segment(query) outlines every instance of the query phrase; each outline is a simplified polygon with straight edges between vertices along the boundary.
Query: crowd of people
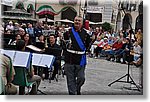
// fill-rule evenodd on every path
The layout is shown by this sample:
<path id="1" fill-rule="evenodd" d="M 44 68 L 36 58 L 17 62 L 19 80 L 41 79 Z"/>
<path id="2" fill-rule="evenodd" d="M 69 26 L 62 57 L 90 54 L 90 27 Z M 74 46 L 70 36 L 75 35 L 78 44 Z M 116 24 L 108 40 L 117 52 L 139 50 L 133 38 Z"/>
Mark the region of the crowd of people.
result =
<path id="1" fill-rule="evenodd" d="M 104 33 L 101 28 L 96 27 L 96 31 L 93 33 L 94 37 L 94 40 L 92 39 L 93 40 L 92 45 L 90 49 L 90 57 L 92 57 L 97 58 L 101 56 L 105 56 L 106 58 L 106 60 L 110 61 L 110 60 L 118 62 L 124 64 L 129 62 L 130 64 L 134 64 L 133 63 L 138 66 L 138 59 L 141 58 L 142 58 L 143 54 L 143 35 L 140 28 L 137 32 L 134 33 L 132 30 L 128 29 L 124 32 L 124 31 L 115 32 L 111 33 L 106 31 Z M 140 63 L 142 64 L 141 61 Z M 131 38 L 130 36 L 131 34 Z"/>
<path id="2" fill-rule="evenodd" d="M 143 62 L 143 35 L 141 29 L 137 29 L 139 30 L 136 32 L 131 31 L 133 30 L 128 29 L 125 31 L 121 30 L 117 32 L 104 31 L 101 27 L 91 27 L 87 30 L 83 28 L 81 23 L 82 21 L 80 17 L 76 17 L 74 23 L 74 29 L 70 29 L 73 27 L 63 24 L 59 26 L 44 24 L 42 23 L 44 22 L 37 22 L 35 25 L 31 23 L 26 23 L 28 24 L 9 21 L 5 23 L 2 25 L 4 29 L 3 32 L 4 37 L 3 39 L 4 45 L 4 49 L 9 49 L 10 46 L 19 46 L 18 44 L 23 43 L 23 48 L 25 48 L 24 51 L 31 51 L 25 46 L 32 45 L 33 45 L 43 50 L 41 51 L 44 51 L 39 53 L 52 54 L 56 57 L 54 64 L 54 69 L 52 77 L 53 81 L 55 77 L 59 70 L 61 66 L 60 67 L 61 56 L 65 56 L 65 61 L 66 63 L 65 68 L 67 79 L 68 88 L 69 94 L 80 94 L 81 87 L 85 81 L 84 74 L 85 64 L 86 66 L 84 53 L 88 55 L 89 57 L 97 59 L 101 57 L 105 57 L 107 61 L 115 61 L 119 63 L 126 64 L 133 64 L 137 66 L 140 66 Z M 40 80 L 39 76 L 43 77 L 38 73 L 38 70 L 35 66 L 34 74 L 35 74 L 39 75 L 36 81 L 37 81 L 38 85 L 39 86 L 41 78 Z M 74 38 L 73 34 L 76 34 L 77 31 L 80 37 L 81 37 L 81 41 L 80 42 L 76 42 L 76 35 Z M 49 70 L 44 70 L 43 73 L 45 73 L 45 79 L 49 77 L 47 72 Z M 72 77 L 74 77 L 73 70 L 75 70 L 76 68 L 76 73 L 75 77 L 77 77 L 77 80 Z M 45 31 L 51 31 L 46 33 L 48 34 L 46 36 L 43 32 Z M 25 93 L 24 92 L 24 86 L 23 88 L 23 92 L 21 94 Z M 80 45 L 85 45 L 84 47 L 82 46 L 80 48 Z M 49 50 L 53 48 L 55 50 Z M 88 53 L 85 53 L 85 49 L 86 51 Z M 56 50 L 58 50 L 59 49 L 58 53 Z M 32 72 L 32 76 L 34 76 L 33 74 Z M 70 79 L 73 78 L 74 80 Z M 23 49 L 18 49 L 21 50 Z M 79 73 L 81 74 L 76 74 Z"/>

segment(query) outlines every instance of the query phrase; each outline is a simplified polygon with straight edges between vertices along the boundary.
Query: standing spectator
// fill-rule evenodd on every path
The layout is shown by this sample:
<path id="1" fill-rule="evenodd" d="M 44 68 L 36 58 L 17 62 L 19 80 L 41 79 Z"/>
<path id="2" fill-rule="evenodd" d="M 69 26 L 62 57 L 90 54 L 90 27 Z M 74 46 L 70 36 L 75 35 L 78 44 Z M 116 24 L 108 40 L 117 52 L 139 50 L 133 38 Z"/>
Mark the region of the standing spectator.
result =
<path id="1" fill-rule="evenodd" d="M 38 22 L 37 21 L 36 26 L 34 30 L 34 33 L 36 37 L 39 37 L 41 35 L 42 35 L 43 26 L 42 28 L 43 24 L 42 22 Z"/>
<path id="2" fill-rule="evenodd" d="M 98 38 L 96 37 L 101 35 L 99 27 L 96 27 L 96 30 L 94 34 L 95 38 L 96 41 L 96 39 Z"/>
<path id="3" fill-rule="evenodd" d="M 85 75 L 86 59 L 86 49 L 90 48 L 89 47 L 88 45 L 90 44 L 90 37 L 84 29 L 82 29 L 83 20 L 82 17 L 78 16 L 77 15 L 74 19 L 74 25 L 69 31 L 69 35 L 68 35 L 69 41 L 70 39 L 68 46 L 64 47 L 65 54 L 65 63 L 66 63 L 64 67 L 66 75 L 68 88 L 68 91 L 70 95 L 80 95 L 81 93 L 81 88 L 85 81 Z M 67 40 L 68 40 L 68 39 L 64 39 Z"/>
<path id="4" fill-rule="evenodd" d="M 7 26 L 6 25 L 6 30 L 11 30 L 11 33 L 14 29 L 13 22 L 11 20 Z"/>
<path id="5" fill-rule="evenodd" d="M 19 30 L 20 26 L 16 21 L 14 28 L 14 33 L 15 35 L 19 33 Z"/>
<path id="6" fill-rule="evenodd" d="M 35 43 L 35 38 L 34 29 L 32 25 L 33 24 L 29 24 L 27 29 L 26 30 L 26 31 L 29 35 L 32 41 L 32 43 Z"/>

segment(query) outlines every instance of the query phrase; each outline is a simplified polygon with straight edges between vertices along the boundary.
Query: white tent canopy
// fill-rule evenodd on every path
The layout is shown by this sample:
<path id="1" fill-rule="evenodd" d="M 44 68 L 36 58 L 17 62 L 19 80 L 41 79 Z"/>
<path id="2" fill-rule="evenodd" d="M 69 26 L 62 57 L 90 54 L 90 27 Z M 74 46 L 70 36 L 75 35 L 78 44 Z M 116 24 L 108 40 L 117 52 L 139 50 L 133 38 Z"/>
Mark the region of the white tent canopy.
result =
<path id="1" fill-rule="evenodd" d="M 98 24 L 102 24 L 104 22 L 93 22 L 89 21 L 89 24 L 97 25 Z"/>
<path id="2" fill-rule="evenodd" d="M 75 23 L 72 21 L 67 19 L 63 19 L 61 20 L 57 20 L 55 21 L 60 22 L 71 23 Z"/>
<path id="3" fill-rule="evenodd" d="M 103 22 L 93 22 L 89 21 L 89 24 L 96 25 L 105 23 Z M 110 23 L 112 25 L 116 25 L 114 23 Z"/>
<path id="4" fill-rule="evenodd" d="M 47 22 L 54 22 L 54 20 L 52 20 L 48 18 L 47 17 Z M 40 21 L 46 21 L 46 18 L 42 18 L 40 19 L 38 20 Z"/>

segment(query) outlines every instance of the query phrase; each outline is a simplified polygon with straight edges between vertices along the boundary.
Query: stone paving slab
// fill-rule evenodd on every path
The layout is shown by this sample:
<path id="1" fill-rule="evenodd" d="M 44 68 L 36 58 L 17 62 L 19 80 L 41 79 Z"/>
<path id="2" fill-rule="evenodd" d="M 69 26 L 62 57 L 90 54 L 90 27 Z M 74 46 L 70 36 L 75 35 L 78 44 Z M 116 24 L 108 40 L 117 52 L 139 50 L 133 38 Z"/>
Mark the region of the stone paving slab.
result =
<path id="1" fill-rule="evenodd" d="M 122 64 L 105 60 L 106 59 L 99 59 L 89 58 L 88 56 L 88 63 L 87 67 L 85 71 L 86 75 L 86 79 L 85 83 L 82 88 L 82 95 L 141 95 L 144 93 L 141 91 L 135 90 L 135 86 L 131 84 L 127 83 L 117 82 L 111 85 L 111 87 L 108 86 L 108 84 L 123 76 L 127 74 L 128 65 L 124 64 Z M 43 92 L 49 95 L 68 95 L 67 89 L 66 78 L 61 76 L 60 75 L 57 83 L 54 79 L 50 84 L 48 80 L 45 80 L 41 82 L 39 89 Z M 137 84 L 139 84 L 140 80 L 140 68 L 138 68 L 134 66 L 129 66 L 130 70 L 130 74 L 133 79 L 136 83 Z M 126 77 L 122 80 L 126 81 L 127 80 Z M 38 94 L 41 95 L 40 91 Z"/>

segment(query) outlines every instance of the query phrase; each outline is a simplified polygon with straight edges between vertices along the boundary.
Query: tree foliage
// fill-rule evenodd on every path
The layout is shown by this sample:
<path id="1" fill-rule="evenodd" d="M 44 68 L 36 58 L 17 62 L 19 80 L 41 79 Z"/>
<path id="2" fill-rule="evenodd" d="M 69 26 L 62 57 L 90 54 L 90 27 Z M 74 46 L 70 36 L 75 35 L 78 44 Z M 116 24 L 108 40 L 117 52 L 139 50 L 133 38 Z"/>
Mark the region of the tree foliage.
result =
<path id="1" fill-rule="evenodd" d="M 106 31 L 111 31 L 112 27 L 110 24 L 111 23 L 106 22 L 105 21 L 102 25 L 103 30 Z"/>

